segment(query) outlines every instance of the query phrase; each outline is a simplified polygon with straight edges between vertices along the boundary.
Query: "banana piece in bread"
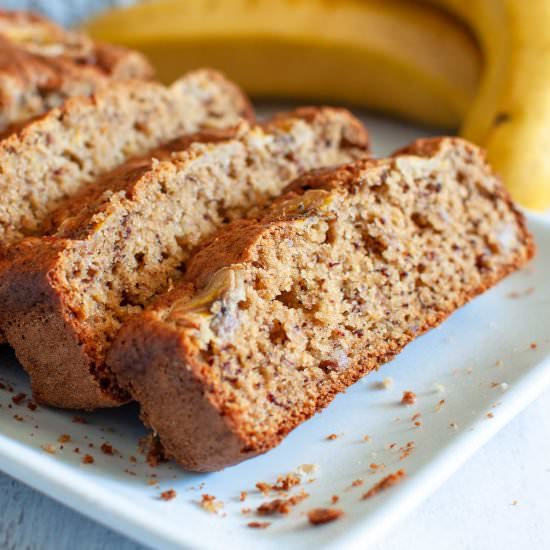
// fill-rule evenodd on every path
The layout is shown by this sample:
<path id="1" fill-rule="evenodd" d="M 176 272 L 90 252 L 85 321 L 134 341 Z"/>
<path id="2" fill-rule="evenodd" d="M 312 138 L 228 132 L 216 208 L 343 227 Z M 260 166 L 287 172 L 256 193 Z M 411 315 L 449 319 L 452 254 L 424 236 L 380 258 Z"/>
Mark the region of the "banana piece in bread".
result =
<path id="1" fill-rule="evenodd" d="M 27 238 L 10 248 L 0 276 L 0 315 L 3 328 L 21 363 L 30 374 L 35 398 L 42 403 L 61 407 L 90 409 L 118 405 L 130 397 L 117 386 L 105 364 L 106 353 L 122 322 L 143 309 L 157 292 L 166 290 L 185 272 L 187 259 L 195 245 L 225 222 L 244 215 L 249 208 L 260 206 L 301 173 L 314 167 L 340 164 L 365 155 L 368 151 L 368 137 L 362 125 L 348 111 L 328 108 L 304 108 L 256 127 L 244 123 L 232 132 L 211 132 L 168 147 L 183 150 L 170 155 L 165 151 L 156 153 L 157 158 L 143 158 L 119 169 L 89 190 L 92 196 L 75 198 L 79 207 L 70 202 L 59 208 L 64 209 L 63 221 L 53 235 L 41 238 Z"/>
<path id="2" fill-rule="evenodd" d="M 215 471 L 264 452 L 279 444 L 288 432 L 328 404 L 336 394 L 392 358 L 419 335 L 442 322 L 452 312 L 526 263 L 534 255 L 534 245 L 524 220 L 477 147 L 457 138 L 420 140 L 387 160 L 361 160 L 340 168 L 309 173 L 290 186 L 289 193 L 257 218 L 231 223 L 203 243 L 189 261 L 183 281 L 122 327 L 108 355 L 108 364 L 120 384 L 140 403 L 143 419 L 158 436 L 166 452 L 188 470 Z"/>

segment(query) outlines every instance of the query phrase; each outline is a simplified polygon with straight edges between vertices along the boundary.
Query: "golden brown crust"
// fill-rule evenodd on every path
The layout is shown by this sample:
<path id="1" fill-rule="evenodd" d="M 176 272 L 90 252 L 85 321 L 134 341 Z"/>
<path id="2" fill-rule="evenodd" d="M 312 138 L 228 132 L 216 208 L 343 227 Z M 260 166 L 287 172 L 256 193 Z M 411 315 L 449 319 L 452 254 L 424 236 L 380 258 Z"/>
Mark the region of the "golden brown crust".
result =
<path id="1" fill-rule="evenodd" d="M 159 436 L 168 454 L 189 469 L 203 471 L 223 468 L 276 446 L 295 427 L 329 404 L 334 397 L 367 373 L 390 360 L 415 338 L 439 324 L 457 309 L 523 265 L 533 256 L 535 249 L 532 237 L 526 228 L 524 218 L 511 202 L 506 192 L 484 166 L 477 149 L 463 140 L 447 139 L 420 141 L 388 160 L 360 160 L 349 166 L 306 174 L 288 187 L 289 192 L 259 219 L 236 222 L 220 230 L 201 245 L 188 265 L 185 287 L 178 287 L 160 298 L 149 311 L 134 318 L 122 328 L 108 358 L 108 363 L 122 385 L 140 402 L 145 419 Z M 203 292 L 207 292 L 214 276 L 230 269 L 241 270 L 257 261 L 256 251 L 263 238 L 272 247 L 292 237 L 292 219 L 308 219 L 300 195 L 321 192 L 320 197 L 345 196 L 348 202 L 365 180 L 372 176 L 370 193 L 382 195 L 389 170 L 415 170 L 415 158 L 408 160 L 406 156 L 427 157 L 458 148 L 467 162 L 480 163 L 480 173 L 492 181 L 486 187 L 482 181 L 477 191 L 488 209 L 493 203 L 506 213 L 506 220 L 513 220 L 517 249 L 502 248 L 502 261 L 490 269 L 475 266 L 477 283 L 466 283 L 441 305 L 425 309 L 421 322 L 394 339 L 388 338 L 384 343 L 341 371 L 331 372 L 320 388 L 294 406 L 278 409 L 277 418 L 269 417 L 270 427 L 258 426 L 256 434 L 252 429 L 247 410 L 234 405 L 238 388 L 245 387 L 247 375 L 263 366 L 248 364 L 222 388 L 225 366 L 215 362 L 224 349 L 215 340 L 212 354 L 202 347 L 202 330 L 211 325 L 202 324 L 200 315 L 208 315 L 208 307 L 202 306 Z M 212 408 L 209 414 L 213 419 L 218 412 L 218 429 L 225 426 L 225 438 L 218 431 L 216 439 L 198 438 L 193 446 L 191 433 L 201 432 L 201 420 L 206 405 Z M 180 371 L 194 383 L 174 388 L 173 383 Z M 259 406 L 255 401 L 255 417 L 265 400 L 258 385 Z M 202 399 L 201 412 L 196 415 L 190 402 Z M 233 451 L 227 450 L 220 441 L 230 438 Z M 147 337 L 147 352 L 139 351 L 140 343 Z M 172 372 L 162 360 L 170 355 Z M 225 340 L 229 350 L 240 343 Z M 456 194 L 460 197 L 460 172 Z M 170 377 L 171 383 L 166 386 L 165 377 Z M 230 350 L 223 357 L 233 357 Z M 184 392 L 185 398 L 179 399 L 180 392 Z M 413 222 L 422 226 L 422 220 Z"/>
<path id="2" fill-rule="evenodd" d="M 132 334 L 128 340 L 122 337 L 120 350 L 125 356 L 125 361 L 135 361 L 138 369 L 150 360 L 155 362 L 156 368 L 151 373 L 150 382 L 158 388 L 158 394 L 164 397 L 161 403 L 155 402 L 147 403 L 152 396 L 146 392 L 141 394 L 138 387 L 133 397 L 152 406 L 143 407 L 142 411 L 148 410 L 152 412 L 151 417 L 142 412 L 142 420 L 154 429 L 159 418 L 173 418 L 174 422 L 162 426 L 163 430 L 176 433 L 179 429 L 177 423 L 183 421 L 194 427 L 188 431 L 183 439 L 179 438 L 178 449 L 164 447 L 169 456 L 184 454 L 190 457 L 188 468 L 194 471 L 212 471 L 234 462 L 236 456 L 238 461 L 253 457 L 260 452 L 246 447 L 236 433 L 229 419 L 219 414 L 217 407 L 203 390 L 203 383 L 192 368 L 182 369 L 178 368 L 187 356 L 177 334 L 155 319 L 154 315 L 146 315 L 144 319 L 145 332 L 136 339 Z M 192 421 L 195 414 L 201 418 L 200 425 Z M 178 292 L 185 293 L 185 287 L 181 287 Z M 194 365 L 199 370 L 200 365 Z"/>
<path id="3" fill-rule="evenodd" d="M 60 241 L 46 251 L 37 239 L 29 239 L 9 251 L 13 256 L 20 254 L 27 259 L 17 264 L 18 272 L 12 278 L 8 268 L 4 275 L 13 283 L 6 290 L 10 298 L 9 309 L 14 303 L 20 313 L 16 316 L 5 316 L 3 327 L 8 340 L 14 349 L 20 362 L 25 365 L 32 364 L 31 384 L 34 397 L 38 403 L 50 404 L 53 396 L 63 393 L 63 406 L 67 408 L 94 409 L 99 400 L 107 406 L 115 406 L 127 400 L 128 396 L 124 392 L 105 394 L 99 385 L 82 386 L 81 380 L 90 376 L 93 365 L 82 351 L 82 341 L 78 337 L 77 326 L 74 322 L 74 315 L 60 316 L 59 312 L 67 312 L 63 302 L 63 293 L 57 288 L 56 281 L 51 279 L 51 269 L 55 262 L 57 251 L 63 246 Z M 36 354 L 29 342 L 40 346 L 40 353 Z M 10 266 L 8 259 L 4 264 Z M 71 364 L 71 368 L 64 367 Z"/>

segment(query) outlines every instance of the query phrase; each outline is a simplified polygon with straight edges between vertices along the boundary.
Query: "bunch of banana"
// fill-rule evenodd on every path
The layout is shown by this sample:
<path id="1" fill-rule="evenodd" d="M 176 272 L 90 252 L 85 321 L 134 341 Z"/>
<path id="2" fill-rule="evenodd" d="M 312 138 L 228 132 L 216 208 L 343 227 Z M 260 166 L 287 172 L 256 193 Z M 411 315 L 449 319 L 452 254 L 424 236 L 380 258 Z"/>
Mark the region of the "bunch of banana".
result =
<path id="1" fill-rule="evenodd" d="M 394 114 L 414 121 L 447 128 L 460 126 L 463 136 L 487 147 L 489 159 L 502 175 L 514 198 L 527 207 L 542 209 L 550 206 L 550 79 L 550 62 L 546 54 L 550 43 L 550 0 L 248 0 L 155 0 L 110 12 L 89 23 L 87 30 L 97 39 L 120 43 L 142 50 L 153 60 L 162 79 L 170 81 L 188 69 L 206 64 L 222 69 L 256 97 L 292 97 L 300 99 L 352 103 Z"/>
<path id="2" fill-rule="evenodd" d="M 129 45 L 144 52 L 151 58 L 162 80 L 172 81 L 184 71 L 201 66 L 212 66 L 222 70 L 255 97 L 281 97 L 357 104 L 435 126 L 457 127 L 477 90 L 480 63 L 477 47 L 462 25 L 434 8 L 422 9 L 403 0 L 159 0 L 135 4 L 129 8 L 111 11 L 88 24 L 87 29 L 96 39 Z"/>
<path id="3" fill-rule="evenodd" d="M 489 159 L 503 178 L 514 198 L 526 207 L 542 210 L 550 206 L 550 0 L 429 0 L 432 4 L 448 9 L 459 17 L 473 30 L 482 48 L 485 64 L 480 89 L 466 116 L 462 128 L 462 135 L 482 145 L 487 149 Z"/>

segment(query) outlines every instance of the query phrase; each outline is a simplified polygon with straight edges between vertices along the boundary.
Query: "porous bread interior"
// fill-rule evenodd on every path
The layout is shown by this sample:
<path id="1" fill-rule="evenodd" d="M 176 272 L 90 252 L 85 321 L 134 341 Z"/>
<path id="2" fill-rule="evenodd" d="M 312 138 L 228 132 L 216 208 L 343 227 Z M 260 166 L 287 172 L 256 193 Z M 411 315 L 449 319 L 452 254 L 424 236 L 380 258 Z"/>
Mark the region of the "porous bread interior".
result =
<path id="1" fill-rule="evenodd" d="M 498 189 L 499 184 L 466 145 L 446 148 L 433 158 L 406 156 L 379 163 L 377 168 L 362 171 L 356 185 L 329 190 L 314 189 L 280 203 L 256 241 L 245 254 L 246 259 L 215 271 L 207 284 L 200 286 L 192 300 L 177 303 L 162 312 L 163 319 L 179 327 L 194 364 L 204 365 L 199 372 L 207 395 L 252 449 L 266 450 L 335 394 L 459 306 L 490 284 L 492 273 L 497 279 L 526 260 L 529 251 L 514 211 Z M 204 276 L 191 274 L 195 269 L 200 272 L 213 252 L 206 247 L 190 262 L 187 280 Z"/>
<path id="2" fill-rule="evenodd" d="M 94 98 L 70 100 L 64 108 L 51 112 L 43 118 L 0 142 L 0 192 L 2 199 L 0 210 L 0 241 L 4 247 L 26 236 L 40 234 L 45 219 L 68 198 L 107 171 L 129 159 L 176 137 L 181 133 L 197 131 L 205 125 L 223 127 L 237 123 L 241 114 L 238 109 L 243 105 L 227 106 L 223 86 L 219 82 L 209 83 L 208 71 L 197 71 L 186 76 L 170 89 L 154 83 L 136 82 L 118 84 Z"/>
<path id="3" fill-rule="evenodd" d="M 68 219 L 56 237 L 71 240 L 71 245 L 63 253 L 56 276 L 67 306 L 79 319 L 84 338 L 93 344 L 96 365 L 103 360 L 107 345 L 114 337 L 121 323 L 131 314 L 140 311 L 156 293 L 167 289 L 172 281 L 181 277 L 191 250 L 203 237 L 212 232 L 224 222 L 243 215 L 252 205 L 258 205 L 278 194 L 285 185 L 302 171 L 315 166 L 325 166 L 342 163 L 364 154 L 364 147 L 354 148 L 343 142 L 350 124 L 349 114 L 331 111 L 324 113 L 313 123 L 297 118 L 288 118 L 268 126 L 268 130 L 257 127 L 244 131 L 239 138 L 215 144 L 193 144 L 188 150 L 174 154 L 170 160 L 156 163 L 136 181 L 129 182 L 127 188 L 107 193 L 88 217 L 75 224 Z M 106 379 L 101 382 L 105 388 L 110 382 Z"/>

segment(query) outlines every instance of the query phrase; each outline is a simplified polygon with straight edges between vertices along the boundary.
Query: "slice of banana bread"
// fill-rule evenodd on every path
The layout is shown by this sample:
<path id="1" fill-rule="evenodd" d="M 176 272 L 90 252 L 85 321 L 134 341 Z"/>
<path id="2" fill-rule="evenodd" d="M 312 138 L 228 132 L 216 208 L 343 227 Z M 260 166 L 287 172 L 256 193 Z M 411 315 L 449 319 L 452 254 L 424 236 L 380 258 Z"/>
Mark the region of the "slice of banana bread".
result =
<path id="1" fill-rule="evenodd" d="M 204 471 L 216 470 L 269 450 L 297 425 L 328 404 L 336 394 L 401 351 L 407 343 L 444 320 L 453 311 L 528 261 L 534 253 L 533 241 L 520 214 L 476 147 L 456 138 L 418 141 L 389 160 L 363 160 L 338 169 L 312 172 L 288 187 L 290 192 L 258 219 L 236 221 L 213 235 L 190 260 L 183 282 L 121 328 L 107 361 L 120 382 L 141 405 L 143 419 L 157 433 L 167 453 L 189 470 Z"/>
<path id="2" fill-rule="evenodd" d="M 22 364 L 30 374 L 35 397 L 42 403 L 69 408 L 90 408 L 117 405 L 129 397 L 115 385 L 104 361 L 106 352 L 121 324 L 132 314 L 139 313 L 157 291 L 166 290 L 185 270 L 185 263 L 197 242 L 224 222 L 240 216 L 248 209 L 278 194 L 282 188 L 303 171 L 316 166 L 331 166 L 365 155 L 368 145 L 366 132 L 360 123 L 345 110 L 305 108 L 273 120 L 262 127 L 250 127 L 245 123 L 236 129 L 232 140 L 219 133 L 203 135 L 200 141 L 175 146 L 189 147 L 166 160 L 143 160 L 118 169 L 115 177 L 107 176 L 108 183 L 99 184 L 81 211 L 66 219 L 52 237 L 26 239 L 11 248 L 0 277 L 0 316 L 9 341 Z M 75 212 L 70 203 L 65 210 Z"/>
<path id="3" fill-rule="evenodd" d="M 28 12 L 12 12 L 0 10 L 0 133 L 12 125 L 39 115 L 52 108 L 60 106 L 68 97 L 89 95 L 114 80 L 139 79 L 149 79 L 153 73 L 152 67 L 141 54 L 121 47 L 94 43 L 89 37 L 82 33 L 63 29 L 47 19 Z"/>
<path id="4" fill-rule="evenodd" d="M 42 224 L 67 198 L 79 192 L 104 173 L 123 163 L 133 156 L 140 155 L 184 133 L 195 132 L 203 128 L 234 126 L 243 117 L 252 118 L 249 101 L 235 86 L 216 72 L 208 70 L 191 72 L 169 88 L 153 82 L 130 81 L 116 84 L 88 98 L 74 98 L 0 141 L 0 193 L 2 200 L 0 207 L 0 252 L 12 243 L 25 236 L 41 234 Z"/>

